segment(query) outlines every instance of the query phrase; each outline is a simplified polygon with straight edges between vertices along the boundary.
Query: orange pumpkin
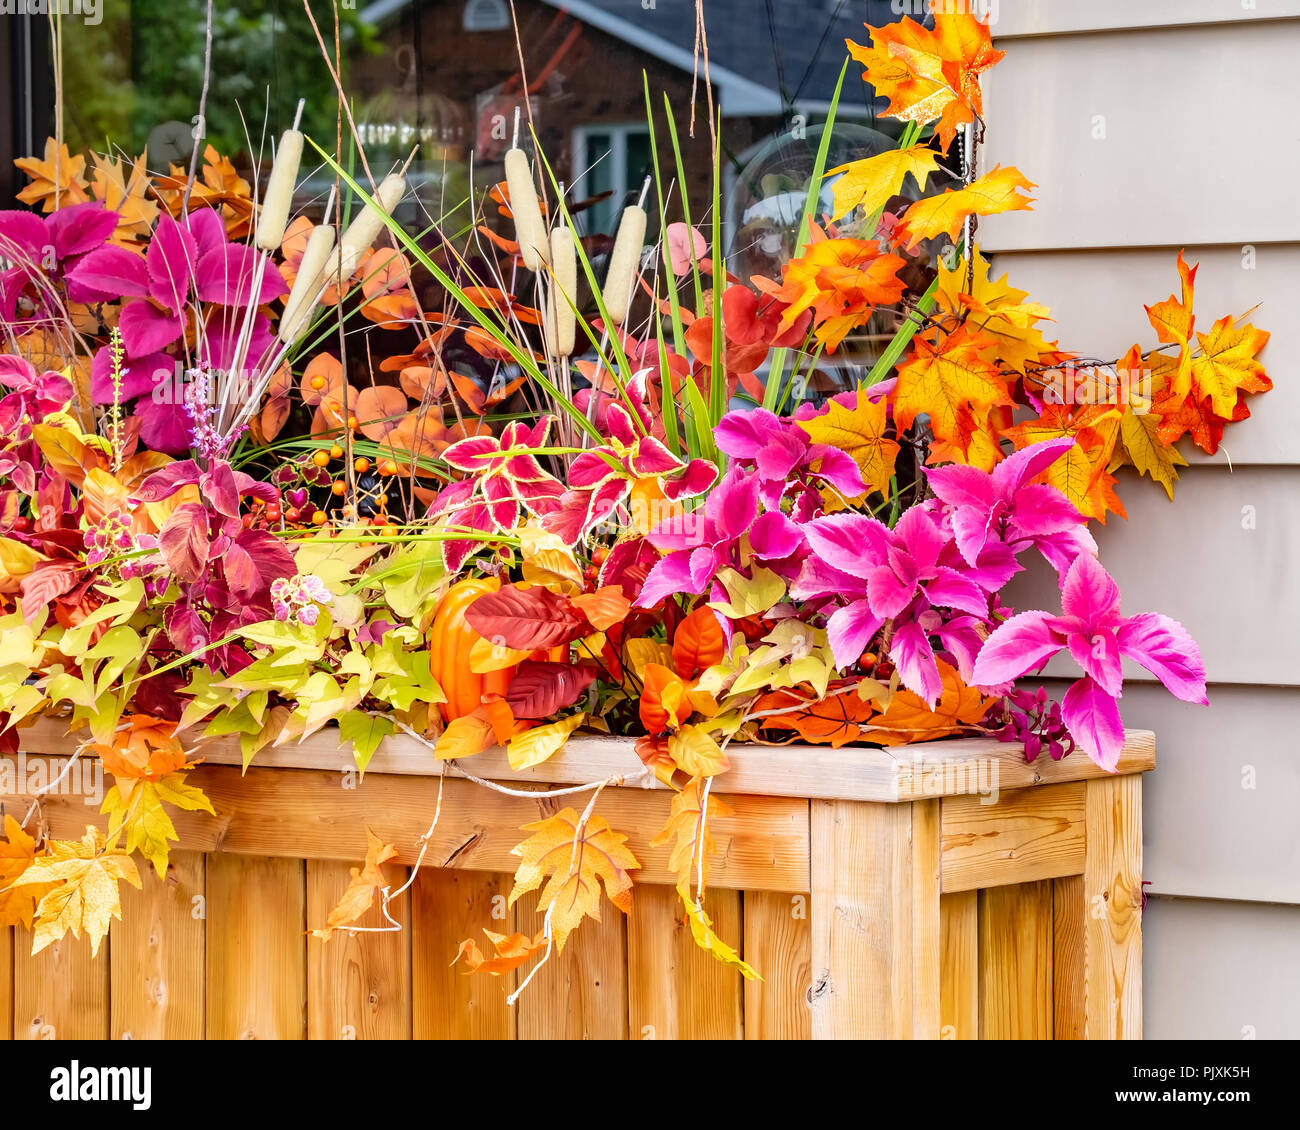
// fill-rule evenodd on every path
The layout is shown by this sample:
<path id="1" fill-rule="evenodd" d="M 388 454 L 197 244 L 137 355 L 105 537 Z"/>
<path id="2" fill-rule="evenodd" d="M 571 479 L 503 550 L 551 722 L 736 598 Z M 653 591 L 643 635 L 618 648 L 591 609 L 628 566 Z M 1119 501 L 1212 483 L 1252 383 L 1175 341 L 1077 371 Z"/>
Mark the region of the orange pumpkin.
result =
<path id="1" fill-rule="evenodd" d="M 500 581 L 496 577 L 459 580 L 450 587 L 440 602 L 431 625 L 429 638 L 431 671 L 448 700 L 439 707 L 445 722 L 470 714 L 481 705 L 484 696 L 495 694 L 505 695 L 515 672 L 514 667 L 482 674 L 475 673 L 471 668 L 470 650 L 483 638 L 466 622 L 465 611 L 479 596 L 500 590 Z M 529 659 L 564 662 L 569 657 L 569 644 L 531 653 Z"/>
<path id="2" fill-rule="evenodd" d="M 471 648 L 482 638 L 465 620 L 465 611 L 479 596 L 499 590 L 500 582 L 495 578 L 464 579 L 452 585 L 440 602 L 431 625 L 429 638 L 431 671 L 448 700 L 438 708 L 447 722 L 471 713 L 480 706 L 485 694 L 505 694 L 513 675 L 513 668 L 482 674 L 473 672 L 470 665 Z"/>

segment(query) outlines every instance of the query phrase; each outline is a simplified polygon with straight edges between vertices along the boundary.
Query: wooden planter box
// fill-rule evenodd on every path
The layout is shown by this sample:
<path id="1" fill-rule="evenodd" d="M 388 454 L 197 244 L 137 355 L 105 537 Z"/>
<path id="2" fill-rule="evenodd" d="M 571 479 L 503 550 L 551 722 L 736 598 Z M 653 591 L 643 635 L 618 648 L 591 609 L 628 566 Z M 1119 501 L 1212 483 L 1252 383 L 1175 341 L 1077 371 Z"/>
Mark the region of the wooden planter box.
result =
<path id="1" fill-rule="evenodd" d="M 124 888 L 123 915 L 94 961 L 86 942 L 67 939 L 32 958 L 26 932 L 0 932 L 0 1033 L 20 1038 L 1076 1038 L 1141 1037 L 1141 773 L 1155 766 L 1153 735 L 1132 731 L 1115 777 L 1078 755 L 1026 765 L 1019 747 L 980 738 L 893 748 L 731 747 L 733 767 L 719 782 L 735 815 L 709 825 L 718 846 L 706 906 L 722 938 L 737 945 L 765 980 L 751 983 L 696 949 L 680 918 L 666 851 L 647 844 L 668 815 L 670 792 L 636 785 L 606 788 L 596 808 L 620 832 L 643 865 L 628 919 L 606 905 L 601 922 L 586 921 L 512 1008 L 504 1002 L 515 977 L 466 976 L 449 965 L 461 939 L 541 928 L 533 894 L 506 910 L 521 825 L 582 797 L 537 801 L 500 795 L 447 772 L 442 815 L 420 875 L 396 912 L 405 930 L 317 941 L 305 931 L 322 923 L 364 851 L 364 825 L 398 846 L 401 862 L 412 862 L 434 810 L 442 767 L 415 741 L 389 739 L 361 782 L 329 733 L 262 755 L 241 778 L 237 748 L 215 743 L 194 776 L 220 815 L 180 813 L 181 845 L 165 883 L 148 873 L 142 891 Z M 466 767 L 515 786 L 582 783 L 640 768 L 627 739 L 576 739 L 552 760 L 521 776 L 509 772 L 500 750 L 482 754 Z M 43 801 L 54 835 L 68 838 L 105 819 L 78 797 L 52 796 Z M 69 741 L 57 723 L 44 721 L 24 734 L 30 756 L 63 754 Z M 997 786 L 995 805 L 972 794 Z M 9 811 L 26 811 L 23 797 L 8 797 Z"/>

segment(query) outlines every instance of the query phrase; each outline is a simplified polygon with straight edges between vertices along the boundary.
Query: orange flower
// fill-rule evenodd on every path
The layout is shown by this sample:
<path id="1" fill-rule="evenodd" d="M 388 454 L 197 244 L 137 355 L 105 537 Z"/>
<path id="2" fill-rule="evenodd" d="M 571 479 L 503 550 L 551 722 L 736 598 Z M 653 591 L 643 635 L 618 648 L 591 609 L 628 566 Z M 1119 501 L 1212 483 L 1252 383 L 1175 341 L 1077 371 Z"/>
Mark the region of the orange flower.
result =
<path id="1" fill-rule="evenodd" d="M 805 255 L 786 264 L 781 285 L 758 276 L 754 283 L 766 293 L 788 304 L 781 322 L 782 330 L 787 329 L 806 309 L 814 312 L 815 337 L 832 353 L 848 333 L 864 323 L 878 305 L 895 303 L 905 290 L 905 283 L 897 277 L 897 271 L 905 265 L 903 258 L 881 252 L 876 242 L 847 238 L 828 238 L 814 227 L 812 243 Z"/>

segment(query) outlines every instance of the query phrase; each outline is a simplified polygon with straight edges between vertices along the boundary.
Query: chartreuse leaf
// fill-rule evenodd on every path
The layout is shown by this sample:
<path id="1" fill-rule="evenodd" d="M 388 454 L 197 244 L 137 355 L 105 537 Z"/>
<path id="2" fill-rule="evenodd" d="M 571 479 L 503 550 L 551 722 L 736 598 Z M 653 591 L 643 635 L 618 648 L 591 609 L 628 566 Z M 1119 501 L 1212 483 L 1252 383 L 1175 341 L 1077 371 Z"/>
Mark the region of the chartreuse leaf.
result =
<path id="1" fill-rule="evenodd" d="M 507 754 L 511 767 L 517 771 L 527 769 L 546 761 L 563 747 L 571 734 L 585 720 L 585 714 L 577 713 L 548 724 L 528 730 L 512 738 L 507 748 Z"/>
<path id="2" fill-rule="evenodd" d="M 363 773 L 381 742 L 396 732 L 396 727 L 390 718 L 355 710 L 339 716 L 338 724 L 341 740 L 352 743 L 357 768 Z"/>
<path id="3" fill-rule="evenodd" d="M 751 577 L 746 577 L 731 568 L 720 569 L 716 577 L 727 592 L 729 600 L 725 602 L 709 602 L 709 607 L 714 608 L 733 620 L 740 620 L 748 616 L 763 615 L 782 599 L 786 591 L 785 582 L 771 570 L 757 566 L 751 569 Z"/>

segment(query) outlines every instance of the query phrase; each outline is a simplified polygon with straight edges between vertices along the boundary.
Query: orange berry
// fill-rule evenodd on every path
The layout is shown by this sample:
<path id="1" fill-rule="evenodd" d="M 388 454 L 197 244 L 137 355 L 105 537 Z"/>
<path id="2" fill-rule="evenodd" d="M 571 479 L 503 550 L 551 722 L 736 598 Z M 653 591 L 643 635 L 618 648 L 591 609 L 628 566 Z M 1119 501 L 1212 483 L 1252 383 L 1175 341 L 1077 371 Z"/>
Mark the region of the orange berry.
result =
<path id="1" fill-rule="evenodd" d="M 322 450 L 314 452 L 312 459 L 315 466 L 323 468 L 330 462 L 330 456 L 328 452 Z"/>
<path id="2" fill-rule="evenodd" d="M 386 458 L 381 460 L 378 465 L 378 471 L 381 476 L 390 476 L 395 474 L 398 469 L 394 460 Z"/>
<path id="3" fill-rule="evenodd" d="M 353 416 L 349 416 L 347 422 L 347 427 L 351 430 L 356 430 L 359 425 L 357 417 Z"/>
<path id="4" fill-rule="evenodd" d="M 340 458 L 344 455 L 344 450 L 339 444 L 333 444 L 329 450 L 329 454 L 331 458 L 336 459 Z"/>
<path id="5" fill-rule="evenodd" d="M 326 381 L 324 377 L 317 375 L 310 380 L 310 387 L 314 390 L 318 391 L 323 389 L 326 385 Z"/>
<path id="6" fill-rule="evenodd" d="M 334 495 L 341 496 L 346 492 L 347 488 L 346 482 L 342 480 L 336 480 L 331 485 L 331 490 Z"/>
<path id="7" fill-rule="evenodd" d="M 366 458 L 362 457 L 354 460 L 354 469 L 357 474 L 362 474 L 369 470 L 370 466 L 370 461 Z"/>
<path id="8" fill-rule="evenodd" d="M 326 511 L 318 509 L 312 514 L 312 523 L 315 525 L 323 525 L 327 519 Z"/>

